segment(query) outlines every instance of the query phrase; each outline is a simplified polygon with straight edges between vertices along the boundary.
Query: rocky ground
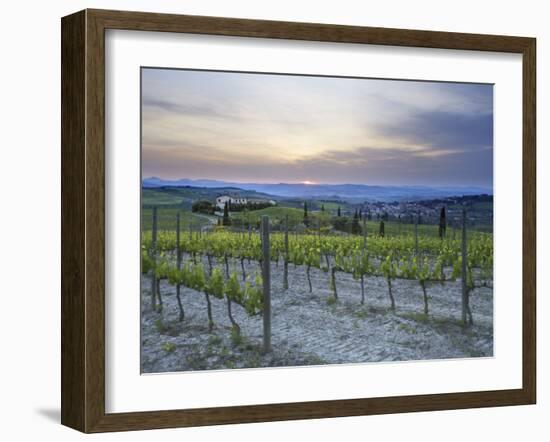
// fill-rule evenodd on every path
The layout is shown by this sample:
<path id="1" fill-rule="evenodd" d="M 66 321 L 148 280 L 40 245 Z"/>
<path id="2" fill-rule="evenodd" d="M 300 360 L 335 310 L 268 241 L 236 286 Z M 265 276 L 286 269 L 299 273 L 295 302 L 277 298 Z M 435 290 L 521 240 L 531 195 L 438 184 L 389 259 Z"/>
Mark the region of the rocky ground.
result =
<path id="1" fill-rule="evenodd" d="M 242 331 L 240 337 L 232 333 L 225 301 L 211 298 L 215 328 L 209 333 L 205 295 L 187 288 L 182 288 L 182 296 L 185 313 L 185 321 L 179 322 L 175 288 L 162 281 L 161 286 L 164 307 L 162 312 L 153 311 L 150 306 L 150 280 L 142 275 L 141 359 L 143 373 L 151 373 L 196 370 L 329 364 L 481 357 L 493 355 L 493 294 L 490 288 L 476 289 L 470 297 L 474 325 L 465 329 L 460 325 L 461 305 L 461 292 L 460 281 L 440 285 L 436 283 L 428 285 L 430 314 L 424 316 L 422 291 L 417 281 L 394 280 L 392 284 L 396 305 L 395 312 L 391 311 L 386 279 L 375 277 L 365 279 L 366 303 L 361 305 L 360 284 L 349 275 L 337 273 L 338 301 L 334 304 L 329 286 L 329 274 L 316 269 L 311 269 L 313 292 L 309 290 L 304 267 L 289 266 L 289 290 L 282 290 L 282 266 L 272 265 L 272 352 L 264 355 L 261 350 L 263 318 L 259 315 L 250 317 L 239 305 L 233 305 L 233 314 Z M 259 270 L 256 263 L 246 264 L 247 274 Z"/>

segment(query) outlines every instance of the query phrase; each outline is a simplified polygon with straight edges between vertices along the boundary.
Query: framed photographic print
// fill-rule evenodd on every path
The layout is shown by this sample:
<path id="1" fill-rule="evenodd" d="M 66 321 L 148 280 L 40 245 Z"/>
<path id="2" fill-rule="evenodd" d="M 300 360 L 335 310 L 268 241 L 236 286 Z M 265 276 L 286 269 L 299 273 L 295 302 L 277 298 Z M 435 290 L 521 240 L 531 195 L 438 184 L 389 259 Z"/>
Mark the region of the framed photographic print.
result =
<path id="1" fill-rule="evenodd" d="M 96 432 L 529 404 L 536 399 L 535 302 L 535 40 L 531 38 L 97 10 L 85 10 L 62 19 L 62 423 L 85 432 Z"/>

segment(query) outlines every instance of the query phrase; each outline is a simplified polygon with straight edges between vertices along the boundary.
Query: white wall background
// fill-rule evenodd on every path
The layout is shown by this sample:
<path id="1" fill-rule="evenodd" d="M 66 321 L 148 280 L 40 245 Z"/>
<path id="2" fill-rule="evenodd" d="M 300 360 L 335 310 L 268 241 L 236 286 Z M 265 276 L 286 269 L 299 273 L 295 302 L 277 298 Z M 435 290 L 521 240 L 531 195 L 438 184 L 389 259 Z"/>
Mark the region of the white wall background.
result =
<path id="1" fill-rule="evenodd" d="M 376 2 L 343 0 L 335 1 L 276 0 L 265 2 L 248 0 L 128 1 L 106 0 L 53 0 L 46 2 L 21 0 L 4 3 L 1 16 L 0 121 L 0 196 L 1 200 L 0 303 L 0 409 L 1 417 L 0 434 L 3 440 L 21 440 L 35 438 L 59 441 L 82 440 L 85 436 L 59 425 L 60 387 L 60 17 L 86 7 L 360 25 L 532 36 L 538 38 L 538 231 L 539 403 L 535 406 L 273 423 L 96 435 L 95 440 L 202 440 L 206 439 L 279 441 L 283 438 L 331 441 L 347 438 L 420 441 L 499 440 L 547 440 L 550 429 L 547 419 L 550 414 L 550 386 L 547 375 L 550 366 L 549 325 L 543 314 L 550 306 L 544 295 L 550 290 L 550 279 L 544 273 L 550 262 L 550 237 L 544 226 L 550 222 L 550 202 L 543 191 L 550 186 L 550 175 L 543 172 L 550 167 L 550 154 L 543 147 L 550 143 L 550 129 L 545 124 L 550 118 L 550 85 L 545 79 L 550 78 L 550 30 L 545 2 L 532 0 L 514 1 L 472 1 L 448 2 L 415 0 Z"/>

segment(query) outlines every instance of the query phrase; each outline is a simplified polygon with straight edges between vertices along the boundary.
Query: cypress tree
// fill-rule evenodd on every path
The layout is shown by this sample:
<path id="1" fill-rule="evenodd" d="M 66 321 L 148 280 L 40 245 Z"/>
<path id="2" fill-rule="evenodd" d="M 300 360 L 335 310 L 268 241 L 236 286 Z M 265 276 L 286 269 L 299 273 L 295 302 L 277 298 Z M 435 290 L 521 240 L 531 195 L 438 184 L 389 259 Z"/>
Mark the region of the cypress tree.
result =
<path id="1" fill-rule="evenodd" d="M 351 230 L 352 234 L 360 234 L 361 232 L 361 228 L 359 224 L 359 218 L 358 211 L 356 210 L 353 218 Z"/>
<path id="2" fill-rule="evenodd" d="M 229 216 L 229 211 L 228 202 L 226 201 L 224 205 L 223 218 L 223 222 L 221 223 L 225 226 L 229 226 L 231 223 Z"/>
<path id="3" fill-rule="evenodd" d="M 446 232 L 446 210 L 444 206 L 441 209 L 440 215 L 439 228 L 439 235 L 440 239 L 444 239 Z"/>
<path id="4" fill-rule="evenodd" d="M 341 215 L 341 209 L 339 205 L 337 211 L 337 216 L 340 217 Z"/>
<path id="5" fill-rule="evenodd" d="M 325 210 L 324 204 L 322 204 L 321 209 L 322 212 L 326 211 Z"/>
<path id="6" fill-rule="evenodd" d="M 380 221 L 379 231 L 379 235 L 382 237 L 386 236 L 385 235 L 385 224 L 383 220 Z"/>
<path id="7" fill-rule="evenodd" d="M 308 210 L 307 205 L 307 201 L 305 201 L 304 204 L 304 214 L 303 221 L 304 225 L 309 226 Z"/>

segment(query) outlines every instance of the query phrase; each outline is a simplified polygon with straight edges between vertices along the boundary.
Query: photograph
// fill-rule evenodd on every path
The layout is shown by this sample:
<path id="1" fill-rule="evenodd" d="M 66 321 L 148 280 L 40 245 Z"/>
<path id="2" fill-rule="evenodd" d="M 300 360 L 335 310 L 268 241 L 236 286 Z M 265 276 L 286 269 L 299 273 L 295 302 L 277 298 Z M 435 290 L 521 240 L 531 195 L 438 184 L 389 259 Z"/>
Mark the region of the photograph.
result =
<path id="1" fill-rule="evenodd" d="M 141 192 L 140 369 L 142 374 L 192 371 L 432 361 L 494 357 L 493 328 L 493 84 L 272 73 L 141 67 Z"/>

